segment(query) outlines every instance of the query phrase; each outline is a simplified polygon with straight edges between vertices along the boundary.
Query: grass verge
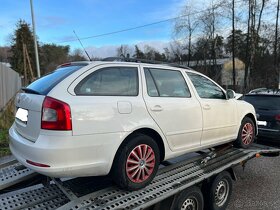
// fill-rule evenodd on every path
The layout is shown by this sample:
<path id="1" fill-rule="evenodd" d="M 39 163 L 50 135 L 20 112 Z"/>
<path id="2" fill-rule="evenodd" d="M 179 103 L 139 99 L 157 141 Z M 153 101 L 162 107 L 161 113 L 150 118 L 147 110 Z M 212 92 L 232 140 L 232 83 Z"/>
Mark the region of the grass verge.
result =
<path id="1" fill-rule="evenodd" d="M 14 120 L 14 99 L 12 99 L 0 113 L 0 157 L 7 156 L 5 155 L 10 155 L 11 153 L 9 149 L 9 142 L 8 131 L 12 124 Z"/>

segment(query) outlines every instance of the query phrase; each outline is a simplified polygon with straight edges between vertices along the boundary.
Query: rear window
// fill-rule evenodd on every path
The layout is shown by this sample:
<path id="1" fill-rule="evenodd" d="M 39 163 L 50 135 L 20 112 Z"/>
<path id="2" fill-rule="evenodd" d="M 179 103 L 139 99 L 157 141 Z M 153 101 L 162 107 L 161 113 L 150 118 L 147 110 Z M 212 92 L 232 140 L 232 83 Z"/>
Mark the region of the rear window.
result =
<path id="1" fill-rule="evenodd" d="M 96 71 L 92 73 L 85 78 L 79 83 L 75 89 L 75 93 L 78 95 L 104 96 L 138 96 L 138 67 L 106 67 L 108 68 L 103 68 Z"/>
<path id="2" fill-rule="evenodd" d="M 42 95 L 46 95 L 60 82 L 74 72 L 83 67 L 84 66 L 66 66 L 68 67 L 63 67 L 59 68 L 52 72 L 40 78 L 29 85 L 24 89 L 31 90 L 33 90 L 32 91 Z"/>
<path id="3" fill-rule="evenodd" d="M 247 95 L 249 96 L 244 96 L 244 100 L 250 103 L 257 109 L 262 109 L 279 110 L 280 108 L 280 97 L 278 96 L 260 96 L 262 95 L 255 96 Z"/>

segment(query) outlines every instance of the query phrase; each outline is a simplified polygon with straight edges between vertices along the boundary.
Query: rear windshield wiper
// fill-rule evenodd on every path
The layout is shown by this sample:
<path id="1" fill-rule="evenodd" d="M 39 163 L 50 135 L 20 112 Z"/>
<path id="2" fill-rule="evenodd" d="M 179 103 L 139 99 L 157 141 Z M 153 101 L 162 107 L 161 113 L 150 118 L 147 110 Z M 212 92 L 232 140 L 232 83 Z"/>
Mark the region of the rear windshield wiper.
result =
<path id="1" fill-rule="evenodd" d="M 23 87 L 20 89 L 22 90 L 26 93 L 36 94 L 41 95 L 41 93 L 39 93 L 39 92 L 29 88 Z"/>

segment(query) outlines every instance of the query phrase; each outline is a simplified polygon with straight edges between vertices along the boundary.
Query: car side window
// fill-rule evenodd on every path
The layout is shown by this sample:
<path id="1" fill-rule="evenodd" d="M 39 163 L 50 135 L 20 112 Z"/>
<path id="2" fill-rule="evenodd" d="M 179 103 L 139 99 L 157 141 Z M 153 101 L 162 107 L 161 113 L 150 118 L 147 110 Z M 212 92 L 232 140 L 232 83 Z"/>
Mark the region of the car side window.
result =
<path id="1" fill-rule="evenodd" d="M 226 99 L 226 97 L 223 91 L 215 84 L 210 80 L 198 74 L 187 72 L 187 74 L 192 82 L 200 98 L 217 99 Z"/>
<path id="2" fill-rule="evenodd" d="M 183 76 L 180 71 L 160 69 L 145 68 L 144 70 L 146 79 L 148 95 L 152 97 L 181 97 L 186 98 L 191 97 L 191 95 L 189 89 Z"/>
<path id="3" fill-rule="evenodd" d="M 74 90 L 77 95 L 81 95 L 104 96 L 138 96 L 138 67 L 108 67 L 106 68 L 100 69 L 92 73 L 86 77 L 76 86 Z"/>

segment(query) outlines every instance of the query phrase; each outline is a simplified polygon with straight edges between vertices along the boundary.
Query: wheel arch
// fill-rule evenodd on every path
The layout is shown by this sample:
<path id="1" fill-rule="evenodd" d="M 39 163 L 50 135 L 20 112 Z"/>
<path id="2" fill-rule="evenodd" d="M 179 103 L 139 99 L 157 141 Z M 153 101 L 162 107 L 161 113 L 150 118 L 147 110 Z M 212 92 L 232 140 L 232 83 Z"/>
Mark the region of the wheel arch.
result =
<path id="1" fill-rule="evenodd" d="M 255 135 L 257 135 L 258 128 L 257 127 L 257 123 L 255 117 L 252 113 L 248 113 L 242 118 L 244 119 L 246 117 L 250 118 L 253 122 L 254 123 L 255 131 L 256 132 Z"/>
<path id="2" fill-rule="evenodd" d="M 129 139 L 130 136 L 137 134 L 143 134 L 148 136 L 154 139 L 159 147 L 160 153 L 160 161 L 163 161 L 165 157 L 165 148 L 163 140 L 161 136 L 158 132 L 153 129 L 149 128 L 142 128 L 138 129 L 134 131 L 130 134 L 127 136 L 125 140 L 128 139 Z"/>
<path id="3" fill-rule="evenodd" d="M 232 167 L 231 167 L 225 171 L 229 172 L 233 181 L 236 181 L 237 179 L 236 175 Z"/>
<path id="4" fill-rule="evenodd" d="M 160 161 L 163 161 L 165 157 L 165 147 L 163 139 L 159 133 L 155 130 L 151 128 L 145 127 L 146 128 L 141 128 L 137 129 L 132 132 L 127 136 L 126 136 L 122 142 L 119 146 L 113 160 L 115 160 L 116 156 L 119 152 L 120 148 L 122 148 L 122 147 L 126 142 L 130 140 L 130 137 L 136 134 L 143 134 L 148 136 L 154 139 L 159 147 L 160 155 Z"/>

